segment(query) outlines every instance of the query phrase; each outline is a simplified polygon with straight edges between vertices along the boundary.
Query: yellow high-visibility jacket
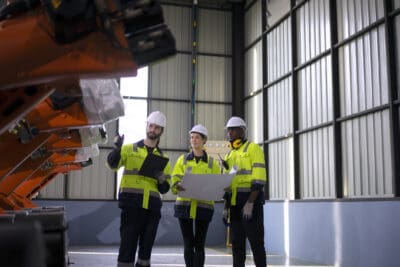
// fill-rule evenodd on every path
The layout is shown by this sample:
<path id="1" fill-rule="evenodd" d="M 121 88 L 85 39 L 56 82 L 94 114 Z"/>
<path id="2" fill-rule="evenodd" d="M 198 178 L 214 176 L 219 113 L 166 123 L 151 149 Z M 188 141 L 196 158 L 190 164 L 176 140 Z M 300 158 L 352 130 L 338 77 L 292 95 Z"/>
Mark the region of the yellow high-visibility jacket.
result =
<path id="1" fill-rule="evenodd" d="M 127 193 L 135 195 L 132 199 L 136 201 L 140 200 L 140 203 L 130 203 L 130 205 L 135 206 L 139 205 L 145 209 L 160 209 L 161 205 L 160 192 L 165 193 L 169 190 L 170 174 L 170 165 L 169 161 L 163 171 L 167 178 L 167 182 L 159 184 L 157 178 L 140 175 L 139 171 L 143 163 L 149 152 L 142 140 L 133 144 L 127 144 L 122 146 L 120 151 L 119 160 L 117 165 L 110 163 L 110 154 L 108 160 L 108 164 L 110 168 L 116 171 L 123 166 L 124 170 L 120 185 L 120 193 Z M 169 158 L 157 147 L 151 152 L 157 155 L 167 158 Z M 115 150 L 110 153 L 119 153 Z"/>
<path id="2" fill-rule="evenodd" d="M 240 147 L 233 149 L 225 156 L 225 160 L 230 168 L 224 172 L 229 172 L 235 165 L 237 169 L 237 172 L 231 183 L 231 193 L 226 197 L 232 206 L 245 204 L 251 191 L 258 190 L 262 192 L 267 178 L 265 166 L 265 159 L 263 150 L 258 145 L 248 141 L 245 141 Z M 263 194 L 259 194 L 258 201 L 264 202 L 264 198 Z"/>
<path id="3" fill-rule="evenodd" d="M 204 151 L 203 157 L 197 161 L 192 152 L 179 157 L 173 169 L 171 183 L 172 184 L 171 189 L 174 194 L 178 193 L 176 186 L 182 179 L 187 169 L 191 168 L 191 174 L 220 174 L 221 170 L 218 162 L 211 157 Z M 189 218 L 202 220 L 211 221 L 214 210 L 214 201 L 199 200 L 188 198 L 184 198 L 178 196 L 175 203 L 174 212 L 174 216 L 178 218 L 189 219 Z"/>

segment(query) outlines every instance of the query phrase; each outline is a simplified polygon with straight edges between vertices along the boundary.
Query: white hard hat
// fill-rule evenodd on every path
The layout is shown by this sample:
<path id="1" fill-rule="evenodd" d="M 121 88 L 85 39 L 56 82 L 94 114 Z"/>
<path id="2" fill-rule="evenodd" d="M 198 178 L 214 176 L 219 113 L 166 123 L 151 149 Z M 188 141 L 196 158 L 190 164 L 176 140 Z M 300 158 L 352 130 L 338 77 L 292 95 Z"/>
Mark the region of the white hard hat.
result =
<path id="1" fill-rule="evenodd" d="M 155 124 L 161 127 L 165 128 L 166 126 L 166 118 L 164 114 L 162 112 L 158 111 L 153 111 L 155 112 L 150 113 L 147 119 L 147 123 L 150 123 Z"/>
<path id="2" fill-rule="evenodd" d="M 236 116 L 232 116 L 228 121 L 225 128 L 237 127 L 241 127 L 245 129 L 247 129 L 247 126 L 245 122 L 242 118 Z"/>
<path id="3" fill-rule="evenodd" d="M 198 133 L 204 135 L 206 137 L 208 137 L 208 133 L 207 128 L 200 124 L 199 124 L 197 125 L 196 125 L 191 129 L 189 133 L 191 134 L 192 133 Z"/>

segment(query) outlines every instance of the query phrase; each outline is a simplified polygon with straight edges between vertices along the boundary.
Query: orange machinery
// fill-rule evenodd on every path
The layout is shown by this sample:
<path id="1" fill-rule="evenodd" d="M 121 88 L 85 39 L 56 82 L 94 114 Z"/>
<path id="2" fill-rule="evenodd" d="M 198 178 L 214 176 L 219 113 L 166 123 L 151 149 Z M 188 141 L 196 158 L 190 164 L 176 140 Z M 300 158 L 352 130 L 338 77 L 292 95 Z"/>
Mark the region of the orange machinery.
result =
<path id="1" fill-rule="evenodd" d="M 76 158 L 78 150 L 89 146 L 83 142 L 79 129 L 99 126 L 122 115 L 121 112 L 106 116 L 93 117 L 93 109 L 88 109 L 86 100 L 92 96 L 85 91 L 88 84 L 82 86 L 83 79 L 104 79 L 136 75 L 137 68 L 175 54 L 175 41 L 163 18 L 161 6 L 157 1 L 145 0 L 81 0 L 77 1 L 49 0 L 10 0 L 0 10 L 0 155 L 0 212 L 34 207 L 32 197 L 58 174 L 80 169 L 90 163 L 90 159 L 84 160 Z"/>

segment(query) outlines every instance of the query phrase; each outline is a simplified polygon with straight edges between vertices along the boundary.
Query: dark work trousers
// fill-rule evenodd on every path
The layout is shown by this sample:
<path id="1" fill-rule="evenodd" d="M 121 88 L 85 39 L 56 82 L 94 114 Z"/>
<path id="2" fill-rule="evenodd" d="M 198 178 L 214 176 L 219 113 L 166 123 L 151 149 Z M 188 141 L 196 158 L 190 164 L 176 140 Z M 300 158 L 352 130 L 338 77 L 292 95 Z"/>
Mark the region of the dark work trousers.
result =
<path id="1" fill-rule="evenodd" d="M 252 219 L 247 221 L 242 218 L 242 207 L 231 206 L 230 210 L 231 218 L 231 238 L 232 242 L 233 264 L 234 267 L 245 267 L 246 251 L 246 238 L 248 239 L 252 250 L 254 261 L 256 267 L 266 267 L 266 253 L 264 245 L 264 232 L 263 205 L 255 205 L 253 211 L 253 215 Z"/>
<path id="2" fill-rule="evenodd" d="M 132 267 L 134 261 L 138 243 L 139 245 L 138 258 L 135 267 L 150 266 L 150 261 L 151 253 L 160 219 L 160 214 L 161 213 L 141 208 L 133 208 L 125 208 L 121 210 L 120 236 L 121 240 L 119 251 L 118 260 L 120 266 L 126 266 L 122 263 L 130 263 Z"/>
<path id="3" fill-rule="evenodd" d="M 204 266 L 205 256 L 205 242 L 208 229 L 209 223 L 208 221 L 194 219 L 179 219 L 180 226 L 183 238 L 184 244 L 184 256 L 186 267 L 200 267 Z M 194 229 L 193 229 L 193 221 L 194 223 Z"/>

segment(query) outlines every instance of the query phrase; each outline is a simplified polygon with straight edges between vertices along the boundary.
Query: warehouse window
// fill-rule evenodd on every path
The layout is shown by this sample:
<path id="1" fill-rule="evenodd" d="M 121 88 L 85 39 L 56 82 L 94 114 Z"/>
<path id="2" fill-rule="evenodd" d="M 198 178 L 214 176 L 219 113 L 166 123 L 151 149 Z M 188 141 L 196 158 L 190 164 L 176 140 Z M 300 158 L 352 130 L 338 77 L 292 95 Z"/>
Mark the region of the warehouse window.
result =
<path id="1" fill-rule="evenodd" d="M 119 118 L 119 123 L 118 130 L 119 134 L 124 135 L 124 143 L 126 144 L 135 142 L 145 137 L 145 124 L 147 113 L 148 82 L 148 68 L 146 67 L 138 69 L 137 76 L 121 78 L 120 89 L 121 87 L 121 94 L 123 98 L 125 107 L 125 116 Z M 118 173 L 117 185 L 116 189 L 118 190 L 122 174 L 123 169 L 121 168 Z"/>

